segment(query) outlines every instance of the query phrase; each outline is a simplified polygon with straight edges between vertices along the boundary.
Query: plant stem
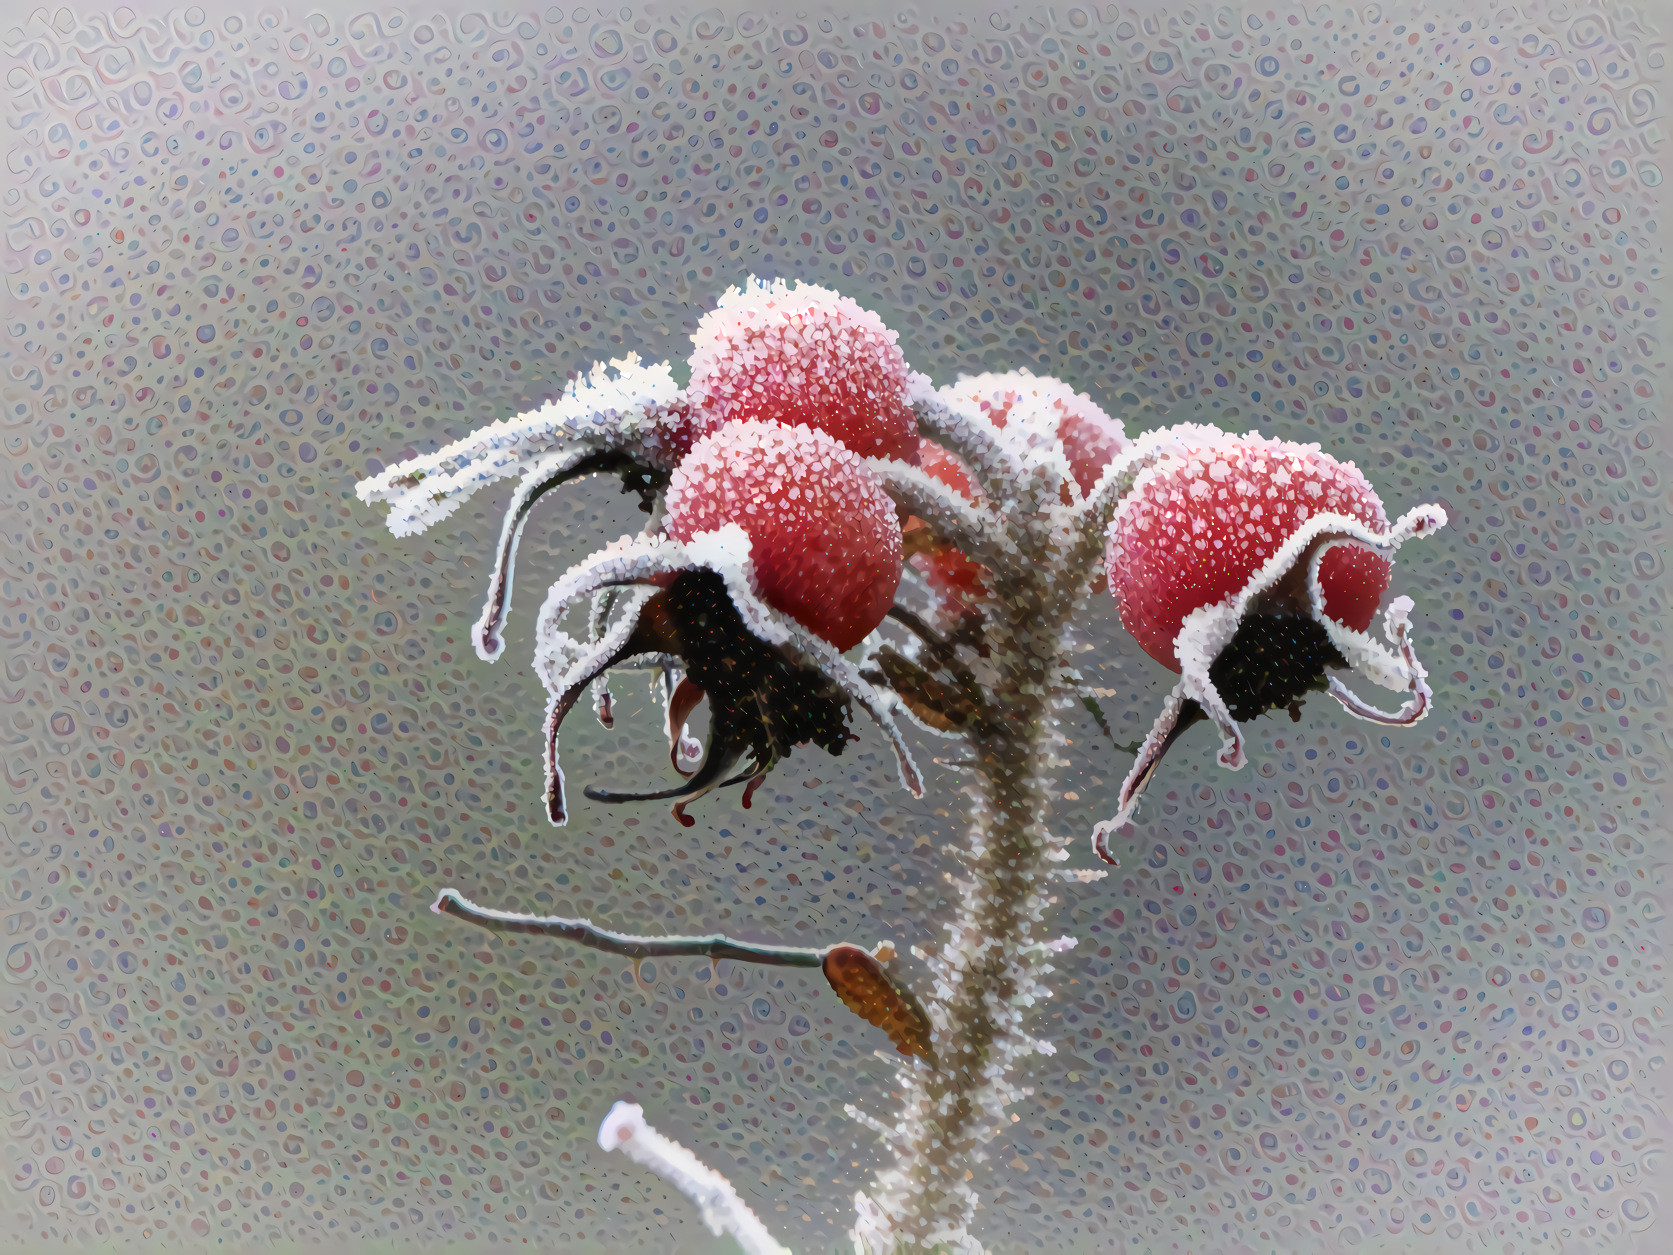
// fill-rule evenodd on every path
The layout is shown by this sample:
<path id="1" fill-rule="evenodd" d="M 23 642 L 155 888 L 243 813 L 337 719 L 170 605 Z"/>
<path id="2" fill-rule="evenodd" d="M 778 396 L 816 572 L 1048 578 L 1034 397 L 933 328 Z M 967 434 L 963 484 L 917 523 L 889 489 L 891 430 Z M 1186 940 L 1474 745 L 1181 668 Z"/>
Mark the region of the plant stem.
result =
<path id="1" fill-rule="evenodd" d="M 992 637 L 996 668 L 982 726 L 970 735 L 976 778 L 964 879 L 956 885 L 956 911 L 941 952 L 930 964 L 936 983 L 930 1000 L 938 1063 L 901 1074 L 906 1096 L 895 1132 L 896 1163 L 879 1175 L 869 1223 L 858 1226 L 855 1234 L 880 1255 L 892 1252 L 967 1251 L 980 1249 L 966 1231 L 978 1199 L 970 1178 L 1003 1120 L 1004 1107 L 1024 1095 L 1013 1081 L 1018 1063 L 1044 1048 L 1025 1032 L 1027 1018 L 1050 995 L 1038 978 L 1051 970 L 1039 928 L 1048 899 L 1046 865 L 1061 847 L 1042 822 L 1056 757 L 1057 721 L 1048 687 L 1062 648 L 1062 609 L 1046 598 L 1047 588 L 1024 588 L 1001 600 L 1010 609 Z"/>
<path id="2" fill-rule="evenodd" d="M 653 937 L 621 933 L 601 928 L 586 919 L 533 915 L 479 906 L 451 887 L 439 893 L 431 909 L 439 914 L 450 914 L 494 931 L 558 937 L 638 962 L 658 957 L 703 957 L 715 961 L 723 959 L 773 966 L 820 967 L 835 946 L 814 949 L 744 942 L 721 934 Z"/>

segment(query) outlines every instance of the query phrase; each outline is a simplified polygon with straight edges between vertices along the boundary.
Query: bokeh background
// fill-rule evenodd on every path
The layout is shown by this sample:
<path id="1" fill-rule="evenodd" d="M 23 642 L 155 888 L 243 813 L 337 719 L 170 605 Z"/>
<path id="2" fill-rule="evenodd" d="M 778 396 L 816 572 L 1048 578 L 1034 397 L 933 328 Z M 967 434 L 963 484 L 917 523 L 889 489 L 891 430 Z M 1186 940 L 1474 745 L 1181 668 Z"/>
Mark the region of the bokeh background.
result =
<path id="1" fill-rule="evenodd" d="M 608 484 L 575 488 L 532 525 L 507 659 L 482 665 L 468 642 L 508 486 L 483 494 L 434 534 L 393 541 L 352 486 L 384 464 L 556 395 L 572 371 L 627 351 L 679 358 L 706 304 L 750 272 L 820 281 L 876 309 L 933 378 L 1020 365 L 1064 376 L 1137 428 L 1185 416 L 1321 444 L 1364 468 L 1392 508 L 1439 500 L 1453 524 L 1397 567 L 1440 700 L 1426 724 L 1386 736 L 1319 703 L 1255 729 L 1249 770 L 1217 769 L 1206 729 L 1175 750 L 1106 882 L 1064 887 L 1057 924 L 1078 936 L 1039 1030 L 1058 1044 L 984 1171 L 979 1232 L 997 1249 L 1159 1252 L 1666 1250 L 1667 515 L 1664 182 L 1668 169 L 1665 25 L 1626 5 L 1435 6 L 1014 6 L 748 12 L 641 4 L 502 13 L 381 6 L 10 11 L 6 24 L 4 492 L 0 492 L 0 861 L 4 861 L 0 1232 L 21 1248 L 343 1248 L 721 1251 L 686 1201 L 592 1138 L 620 1096 L 724 1172 L 797 1250 L 838 1249 L 878 1149 L 841 1107 L 891 1108 L 888 1045 L 804 975 L 689 962 L 629 966 L 557 944 L 499 940 L 426 910 L 437 889 L 626 927 L 821 942 L 933 943 L 961 818 L 957 769 L 936 766 L 921 804 L 904 796 L 874 731 L 841 760 L 802 752 L 746 812 L 710 798 L 685 831 L 658 805 L 581 809 L 561 832 L 539 814 L 541 692 L 526 664 L 536 586 L 641 518 Z M 577 716 L 563 746 L 571 781 L 635 782 L 664 773 L 659 708 L 632 678 L 613 733 Z M 1086 611 L 1084 662 L 1122 741 L 1138 739 L 1170 683 L 1097 604 Z M 1129 759 L 1078 726 L 1054 822 L 1079 834 L 1104 815 Z"/>

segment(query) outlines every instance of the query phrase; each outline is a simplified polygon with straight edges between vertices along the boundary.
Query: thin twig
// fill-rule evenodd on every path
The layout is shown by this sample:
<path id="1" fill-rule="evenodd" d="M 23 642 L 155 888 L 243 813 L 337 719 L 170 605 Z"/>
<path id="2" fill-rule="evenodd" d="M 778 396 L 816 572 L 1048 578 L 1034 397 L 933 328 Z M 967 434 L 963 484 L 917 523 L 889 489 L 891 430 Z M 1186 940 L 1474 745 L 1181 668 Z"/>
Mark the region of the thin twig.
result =
<path id="1" fill-rule="evenodd" d="M 663 1177 L 698 1205 L 706 1225 L 714 1235 L 730 1234 L 748 1255 L 792 1255 L 770 1233 L 723 1175 L 701 1163 L 691 1151 L 656 1131 L 645 1122 L 641 1106 L 618 1100 L 601 1125 L 597 1140 L 604 1150 L 620 1150 L 636 1162 Z"/>
<path id="2" fill-rule="evenodd" d="M 767 945 L 741 941 L 722 935 L 650 937 L 622 933 L 600 928 L 590 921 L 504 911 L 477 905 L 453 888 L 441 889 L 431 908 L 435 913 L 452 915 L 497 932 L 522 933 L 558 937 L 592 948 L 638 961 L 662 957 L 704 957 L 713 960 L 727 959 L 770 966 L 819 967 L 834 947 L 808 948 Z"/>
<path id="3" fill-rule="evenodd" d="M 1114 748 L 1126 753 L 1137 754 L 1141 743 L 1123 744 L 1116 740 L 1111 726 L 1102 711 L 1095 697 L 1084 692 L 1080 698 L 1081 704 L 1090 713 Z"/>

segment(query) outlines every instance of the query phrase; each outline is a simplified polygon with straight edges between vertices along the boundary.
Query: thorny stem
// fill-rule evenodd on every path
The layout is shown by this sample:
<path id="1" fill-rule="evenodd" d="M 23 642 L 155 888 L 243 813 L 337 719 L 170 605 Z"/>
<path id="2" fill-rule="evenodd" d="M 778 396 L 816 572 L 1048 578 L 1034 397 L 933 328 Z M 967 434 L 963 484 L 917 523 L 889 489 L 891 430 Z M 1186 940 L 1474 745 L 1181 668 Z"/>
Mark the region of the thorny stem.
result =
<path id="1" fill-rule="evenodd" d="M 954 898 L 959 907 L 940 955 L 933 961 L 937 1064 L 901 1073 L 906 1098 L 894 1135 L 896 1162 L 879 1175 L 868 1221 L 865 1200 L 856 1236 L 875 1253 L 980 1250 L 966 1232 L 978 1198 L 969 1181 L 1008 1104 L 1022 1095 L 1012 1080 L 1018 1063 L 1041 1048 L 1025 1031 L 1025 1019 L 1050 994 L 1037 979 L 1046 972 L 1044 938 L 1036 935 L 1047 903 L 1046 864 L 1060 847 L 1042 822 L 1059 738 L 1051 691 L 1053 674 L 1065 650 L 1064 628 L 1068 607 L 1049 564 L 1019 563 L 1003 580 L 997 600 L 1003 620 L 990 626 L 991 673 L 984 720 L 969 735 L 976 788 L 969 841 L 963 855 L 966 877 Z"/>

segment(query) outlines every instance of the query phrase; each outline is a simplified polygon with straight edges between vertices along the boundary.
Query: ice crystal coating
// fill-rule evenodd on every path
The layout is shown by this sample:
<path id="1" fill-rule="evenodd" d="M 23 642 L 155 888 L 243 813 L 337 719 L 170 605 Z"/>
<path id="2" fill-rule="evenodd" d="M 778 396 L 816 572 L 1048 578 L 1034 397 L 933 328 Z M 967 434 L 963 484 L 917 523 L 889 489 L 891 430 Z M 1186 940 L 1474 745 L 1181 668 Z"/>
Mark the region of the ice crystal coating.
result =
<path id="1" fill-rule="evenodd" d="M 601 1149 L 622 1151 L 631 1159 L 663 1177 L 698 1205 L 705 1223 L 714 1235 L 730 1234 L 748 1255 L 791 1255 L 788 1249 L 776 1241 L 724 1176 L 701 1162 L 691 1151 L 654 1130 L 645 1120 L 640 1105 L 618 1100 L 601 1124 L 597 1139 Z"/>
<path id="2" fill-rule="evenodd" d="M 606 448 L 635 450 L 647 463 L 670 469 L 690 443 L 690 419 L 666 361 L 646 366 L 635 353 L 597 365 L 574 380 L 561 397 L 538 408 L 489 425 L 430 454 L 408 459 L 360 482 L 355 489 L 363 503 L 389 502 L 388 526 L 395 536 L 417 534 L 452 514 L 480 488 L 500 478 L 523 475 L 554 448 L 576 442 Z"/>
<path id="3" fill-rule="evenodd" d="M 762 420 L 821 429 L 859 455 L 914 459 L 917 447 L 916 425 L 908 399 L 909 372 L 893 331 L 854 301 L 817 285 L 753 279 L 728 291 L 701 320 L 693 337 L 689 396 L 711 425 L 740 420 Z"/>
<path id="4" fill-rule="evenodd" d="M 942 614 L 956 614 L 983 590 L 981 566 L 961 553 L 956 547 L 932 537 L 928 524 L 913 516 L 904 527 L 903 539 L 911 549 L 910 564 L 923 575 L 938 596 Z M 972 482 L 969 468 L 961 459 L 940 445 L 926 439 L 919 445 L 919 466 L 926 474 L 943 483 L 969 501 L 976 502 L 979 491 Z"/>
<path id="5" fill-rule="evenodd" d="M 1169 457 L 1139 476 L 1109 527 L 1105 558 L 1110 588 L 1119 606 L 1122 623 L 1146 652 L 1174 671 L 1182 670 L 1174 643 L 1189 613 L 1232 598 L 1308 519 L 1322 513 L 1346 514 L 1379 533 L 1389 526 L 1380 498 L 1355 466 L 1327 457 L 1318 447 L 1254 436 L 1224 436 L 1204 441 L 1182 456 Z M 1389 561 L 1366 548 L 1332 548 L 1320 573 L 1326 610 L 1357 631 L 1365 631 L 1387 585 Z"/>
<path id="6" fill-rule="evenodd" d="M 1057 379 L 1019 370 L 966 376 L 940 392 L 951 403 L 963 402 L 977 406 L 997 428 L 1020 428 L 1031 439 L 1057 442 L 1066 458 L 1076 484 L 1083 494 L 1089 493 L 1111 461 L 1131 445 L 1121 422 L 1111 417 L 1086 394 Z"/>
<path id="7" fill-rule="evenodd" d="M 841 651 L 858 644 L 881 622 L 892 603 L 900 579 L 901 535 L 893 504 L 859 456 L 822 431 L 767 422 L 735 422 L 701 439 L 673 474 L 667 492 L 667 533 L 683 542 L 728 523 L 738 524 L 749 537 L 752 566 L 761 598 Z"/>

